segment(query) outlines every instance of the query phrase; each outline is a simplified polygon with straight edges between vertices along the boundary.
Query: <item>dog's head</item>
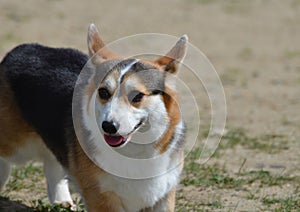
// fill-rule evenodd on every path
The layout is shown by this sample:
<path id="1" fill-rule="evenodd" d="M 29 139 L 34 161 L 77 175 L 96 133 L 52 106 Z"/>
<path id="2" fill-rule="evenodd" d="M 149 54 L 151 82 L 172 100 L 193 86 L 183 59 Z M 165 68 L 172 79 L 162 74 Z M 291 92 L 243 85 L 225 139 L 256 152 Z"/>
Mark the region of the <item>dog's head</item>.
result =
<path id="1" fill-rule="evenodd" d="M 178 71 L 178 66 L 185 55 L 187 39 L 186 35 L 182 36 L 172 49 L 164 56 L 154 61 L 122 58 L 109 50 L 105 45 L 100 37 L 97 29 L 94 24 L 91 24 L 88 31 L 88 48 L 90 56 L 92 57 L 91 62 L 95 72 L 94 79 L 94 83 L 97 89 L 95 111 L 98 126 L 102 133 L 106 142 L 113 147 L 119 147 L 124 145 L 143 129 L 148 128 L 150 135 L 159 139 L 166 135 L 167 129 L 178 123 L 180 118 L 180 113 L 175 91 L 173 87 L 168 84 L 169 75 L 175 75 Z"/>

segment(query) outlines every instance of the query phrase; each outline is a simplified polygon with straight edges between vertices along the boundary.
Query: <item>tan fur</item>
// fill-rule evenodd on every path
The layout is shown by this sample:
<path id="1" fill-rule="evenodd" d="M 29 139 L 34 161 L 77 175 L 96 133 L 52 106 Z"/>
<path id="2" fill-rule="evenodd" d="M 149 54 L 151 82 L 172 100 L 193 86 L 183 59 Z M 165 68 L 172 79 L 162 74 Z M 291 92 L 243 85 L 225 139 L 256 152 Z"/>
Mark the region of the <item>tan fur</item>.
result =
<path id="1" fill-rule="evenodd" d="M 159 201 L 152 207 L 150 208 L 146 208 L 139 211 L 141 212 L 161 212 L 159 211 L 166 212 L 173 212 L 175 209 L 175 202 L 176 192 L 176 188 L 174 187 L 170 192 L 166 194 L 164 198 L 163 198 Z"/>
<path id="2" fill-rule="evenodd" d="M 77 140 L 75 143 L 74 152 L 69 153 L 70 159 L 70 166 L 69 168 L 72 175 L 74 176 L 83 196 L 85 199 L 86 206 L 90 212 L 107 211 L 120 211 L 120 208 L 122 208 L 122 202 L 118 196 L 111 192 L 106 192 L 101 190 L 99 183 L 99 178 L 104 175 L 106 175 L 106 173 L 92 162 L 87 156 L 82 149 Z"/>
<path id="3" fill-rule="evenodd" d="M 162 66 L 160 64 L 155 61 L 146 60 L 144 59 L 140 59 L 140 62 L 145 63 L 147 63 L 162 71 L 163 71 L 162 68 Z"/>
<path id="4" fill-rule="evenodd" d="M 164 134 L 160 141 L 156 144 L 155 148 L 159 150 L 161 154 L 165 152 L 167 149 L 169 145 L 172 140 L 172 136 L 175 130 L 175 126 L 179 123 L 181 117 L 180 116 L 180 112 L 178 102 L 178 98 L 176 93 L 169 88 L 167 86 L 165 91 L 164 98 L 164 102 L 167 110 L 168 116 L 170 121 L 168 129 Z"/>
<path id="5" fill-rule="evenodd" d="M 109 88 L 107 87 L 107 83 L 108 77 L 112 77 L 116 83 L 117 81 L 119 76 L 119 72 L 115 70 L 112 70 L 110 74 L 104 77 L 103 82 L 104 83 L 100 83 L 100 86 L 99 84 L 98 89 L 100 88 L 104 88 L 108 89 L 108 90 L 112 95 L 115 92 L 116 88 L 117 87 Z M 108 100 L 101 99 L 98 94 L 97 97 L 102 105 L 103 105 L 108 102 L 106 101 Z"/>
<path id="6" fill-rule="evenodd" d="M 167 194 L 166 199 L 166 203 L 168 208 L 168 212 L 173 212 L 175 208 L 175 202 L 176 192 L 176 188 L 174 188 Z"/>
<path id="7" fill-rule="evenodd" d="M 146 95 L 150 95 L 150 91 L 147 90 L 145 86 L 141 83 L 138 77 L 133 76 L 131 77 L 135 77 L 135 79 L 136 83 L 134 88 L 131 90 L 135 90 L 140 92 Z M 145 98 L 143 97 L 142 101 L 138 102 L 130 102 L 128 103 L 132 105 L 137 108 L 138 108 L 142 105 L 146 106 L 146 103 L 145 105 L 144 100 Z M 124 95 L 125 100 L 128 101 L 128 96 L 126 95 Z"/>
<path id="8" fill-rule="evenodd" d="M 38 136 L 32 128 L 23 118 L 21 114 L 19 109 L 14 101 L 12 92 L 9 87 L 6 83 L 2 72 L 0 75 L 0 82 L 1 86 L 0 91 L 0 123 L 0 156 L 7 157 L 12 155 L 21 147 L 25 145 L 30 140 L 27 138 L 38 137 Z M 38 140 L 37 138 L 33 140 Z"/>

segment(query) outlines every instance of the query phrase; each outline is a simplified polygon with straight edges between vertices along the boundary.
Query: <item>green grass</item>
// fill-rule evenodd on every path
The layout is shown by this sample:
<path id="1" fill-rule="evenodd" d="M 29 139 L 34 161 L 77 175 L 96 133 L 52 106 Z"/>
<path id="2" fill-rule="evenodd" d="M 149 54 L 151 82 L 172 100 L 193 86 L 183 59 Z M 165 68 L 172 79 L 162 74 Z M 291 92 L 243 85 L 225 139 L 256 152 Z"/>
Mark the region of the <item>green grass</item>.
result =
<path id="1" fill-rule="evenodd" d="M 65 207 L 60 205 L 50 205 L 46 199 L 39 199 L 37 200 L 32 202 L 33 211 L 38 212 L 70 212 L 75 210 L 71 210 L 70 207 L 66 206 Z M 77 208 L 78 209 L 74 211 L 77 212 L 82 212 L 86 211 L 84 208 L 83 204 L 80 202 L 76 202 Z"/>
<path id="2" fill-rule="evenodd" d="M 259 198 L 256 194 L 260 191 L 258 190 L 253 191 L 255 192 L 249 191 L 248 192 L 248 196 L 247 194 L 246 199 L 251 200 L 258 200 Z"/>
<path id="3" fill-rule="evenodd" d="M 273 211 L 278 212 L 287 212 L 296 211 L 300 211 L 300 193 L 298 193 L 298 194 L 284 198 L 268 198 L 266 197 L 262 199 L 262 203 L 266 206 L 269 207 L 275 206 Z"/>
<path id="4" fill-rule="evenodd" d="M 41 167 L 33 165 L 32 163 L 31 163 L 26 166 L 22 168 L 17 169 L 13 169 L 10 179 L 6 187 L 8 191 L 16 191 L 24 189 L 31 189 L 36 187 L 35 181 L 36 182 L 38 182 L 42 180 L 44 176 L 42 171 L 41 168 Z M 28 181 L 23 181 L 26 179 L 30 179 L 30 183 L 26 182 Z"/>
<path id="5" fill-rule="evenodd" d="M 242 180 L 233 178 L 229 176 L 225 169 L 226 168 L 220 168 L 220 167 L 216 165 L 212 166 L 212 165 L 209 166 L 204 164 L 200 164 L 195 161 L 199 158 L 199 157 L 201 153 L 201 149 L 199 148 L 194 150 L 188 155 L 188 156 L 185 161 L 185 177 L 186 178 L 182 179 L 181 183 L 186 186 L 188 185 L 192 185 L 204 187 L 214 186 L 218 188 L 236 188 L 241 186 L 242 182 Z"/>
<path id="6" fill-rule="evenodd" d="M 294 9 L 298 9 L 298 8 L 300 5 L 300 0 L 293 0 L 291 4 L 291 8 Z"/>
<path id="7" fill-rule="evenodd" d="M 223 137 L 223 141 L 219 147 L 219 151 L 220 150 L 227 148 L 233 148 L 238 145 L 240 145 L 244 147 L 249 149 L 253 149 L 261 151 L 272 154 L 274 154 L 278 153 L 283 150 L 287 150 L 289 147 L 289 142 L 286 136 L 277 134 L 267 134 L 255 137 L 249 136 L 243 129 L 239 128 L 235 129 L 232 129 L 227 132 Z"/>
<path id="8" fill-rule="evenodd" d="M 216 151 L 215 153 L 214 151 L 213 157 L 219 158 L 222 154 L 220 153 L 226 149 L 232 149 L 239 145 L 247 149 L 249 149 L 270 154 L 275 154 L 279 153 L 284 150 L 288 150 L 289 148 L 290 141 L 288 140 L 287 136 L 278 134 L 267 134 L 254 137 L 255 136 L 249 136 L 244 129 L 238 128 L 235 128 L 228 130 L 228 132 L 223 136 L 219 146 L 218 147 Z"/>
<path id="9" fill-rule="evenodd" d="M 204 203 L 202 202 L 198 202 L 192 201 L 188 199 L 179 191 L 178 193 L 177 191 L 176 202 L 176 211 L 178 212 L 195 211 L 200 212 L 209 211 L 206 209 L 210 208 L 215 210 L 216 209 L 220 209 L 224 208 L 221 201 L 220 202 L 219 198 L 215 198 L 213 201 Z"/>
<path id="10" fill-rule="evenodd" d="M 250 171 L 242 173 L 241 175 L 246 177 L 245 183 L 247 184 L 251 184 L 255 182 L 259 182 L 260 186 L 261 187 L 280 186 L 290 182 L 296 182 L 300 183 L 300 180 L 296 177 L 291 177 L 287 175 L 284 175 L 272 174 L 268 171 L 263 170 L 260 170 L 256 171 Z"/>
<path id="11" fill-rule="evenodd" d="M 204 187 L 208 187 L 213 186 L 217 188 L 229 189 L 230 188 L 238 188 L 242 185 L 243 181 L 244 180 L 234 178 L 229 176 L 225 171 L 216 166 L 212 166 L 200 165 L 195 163 L 191 163 L 185 168 L 186 176 L 181 182 L 182 184 L 186 186 L 191 185 Z"/>
<path id="12" fill-rule="evenodd" d="M 217 209 L 221 209 L 225 207 L 221 205 L 223 204 L 222 203 L 218 201 L 214 201 L 210 203 L 190 203 L 186 201 L 186 202 L 181 203 L 180 201 L 177 205 L 176 203 L 176 211 L 178 212 L 195 211 L 200 212 L 211 211 L 206 208 Z"/>
<path id="13" fill-rule="evenodd" d="M 39 178 L 42 173 L 42 171 L 40 167 L 32 165 L 34 164 L 32 163 L 29 164 L 23 168 L 19 169 L 14 169 L 12 172 L 12 176 L 17 179 L 22 180 L 31 177 L 37 177 Z"/>
<path id="14" fill-rule="evenodd" d="M 199 164 L 196 160 L 200 157 L 201 151 L 202 150 L 199 148 L 192 151 L 185 160 L 184 177 L 181 182 L 185 186 L 191 185 L 204 187 L 208 187 L 212 186 L 219 189 L 232 189 L 239 190 L 243 188 L 243 186 L 253 184 L 254 182 L 259 183 L 260 187 L 281 186 L 287 183 L 291 182 L 295 182 L 300 184 L 300 180 L 296 177 L 291 177 L 287 174 L 272 174 L 268 171 L 264 170 L 258 170 L 246 171 L 242 172 L 242 167 L 247 160 L 243 161 L 243 162 L 239 171 L 230 175 L 227 171 L 225 166 L 221 167 L 217 164 L 213 165 Z M 235 134 L 231 137 L 232 142 L 238 142 L 240 137 Z"/>
<path id="15" fill-rule="evenodd" d="M 245 199 L 250 201 L 261 202 L 263 206 L 258 206 L 260 211 L 274 211 L 279 212 L 284 211 L 289 212 L 296 211 L 300 211 L 300 194 L 299 189 L 292 195 L 286 198 L 278 198 L 262 197 L 265 189 L 272 187 L 280 188 L 287 185 L 294 186 L 300 185 L 300 178 L 296 176 L 290 176 L 289 173 L 274 174 L 269 171 L 261 169 L 262 170 L 243 171 L 243 166 L 246 162 L 246 160 L 243 161 L 239 170 L 235 173 L 230 173 L 226 170 L 226 166 L 217 164 L 212 165 L 200 164 L 197 162 L 201 153 L 201 149 L 199 148 L 192 151 L 185 160 L 185 166 L 183 176 L 181 183 L 185 187 L 193 188 L 194 192 L 196 192 L 197 188 L 202 190 L 221 191 L 227 190 L 232 194 L 232 190 L 245 193 L 245 195 L 240 197 L 241 199 Z M 204 203 L 198 200 L 188 199 L 183 191 L 179 191 L 177 194 L 177 200 L 176 205 L 178 211 L 226 211 L 226 207 L 230 211 L 232 210 L 228 208 L 228 203 L 224 203 L 221 197 L 211 197 L 212 200 Z M 247 136 L 241 131 L 235 131 L 226 139 L 230 139 L 232 143 L 228 145 L 232 148 L 235 147 L 236 143 L 240 143 L 241 137 L 248 141 L 253 139 Z M 261 136 L 266 140 L 271 138 L 274 136 Z"/>
<path id="16" fill-rule="evenodd" d="M 298 58 L 299 60 L 300 56 L 300 50 L 289 50 L 284 53 L 286 59 L 297 59 Z"/>

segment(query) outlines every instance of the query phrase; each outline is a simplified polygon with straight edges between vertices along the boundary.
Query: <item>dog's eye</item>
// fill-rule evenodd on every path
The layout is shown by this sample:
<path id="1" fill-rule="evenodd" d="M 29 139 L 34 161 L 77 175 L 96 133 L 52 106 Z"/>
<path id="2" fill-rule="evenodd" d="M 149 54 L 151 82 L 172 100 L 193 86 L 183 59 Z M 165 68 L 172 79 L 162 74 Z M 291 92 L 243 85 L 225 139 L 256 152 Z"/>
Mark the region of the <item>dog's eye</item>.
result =
<path id="1" fill-rule="evenodd" d="M 163 91 L 159 90 L 153 90 L 152 92 L 152 96 L 153 95 L 163 94 Z"/>
<path id="2" fill-rule="evenodd" d="M 132 91 L 128 96 L 129 101 L 133 103 L 136 103 L 141 102 L 141 101 L 143 98 L 145 94 L 142 93 L 138 91 Z"/>
<path id="3" fill-rule="evenodd" d="M 99 97 L 104 100 L 108 100 L 111 96 L 111 95 L 107 89 L 105 88 L 99 88 L 98 91 Z"/>

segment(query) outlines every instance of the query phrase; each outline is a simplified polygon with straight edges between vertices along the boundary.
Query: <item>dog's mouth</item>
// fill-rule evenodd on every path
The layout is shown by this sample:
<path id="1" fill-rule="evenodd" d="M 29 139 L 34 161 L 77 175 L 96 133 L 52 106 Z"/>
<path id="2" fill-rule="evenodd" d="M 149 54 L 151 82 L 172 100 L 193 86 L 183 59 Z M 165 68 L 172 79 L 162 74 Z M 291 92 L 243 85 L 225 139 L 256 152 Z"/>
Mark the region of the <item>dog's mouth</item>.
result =
<path id="1" fill-rule="evenodd" d="M 127 140 L 127 138 L 122 136 L 113 136 L 105 134 L 104 133 L 104 138 L 107 143 L 108 144 L 112 147 L 118 147 L 124 144 Z"/>
<path id="2" fill-rule="evenodd" d="M 131 139 L 132 134 L 138 130 L 142 125 L 144 122 L 144 120 L 141 120 L 133 129 L 132 131 L 125 136 L 117 135 L 110 135 L 104 134 L 104 139 L 107 143 L 108 144 L 112 147 L 119 147 L 123 145 L 128 141 Z"/>

